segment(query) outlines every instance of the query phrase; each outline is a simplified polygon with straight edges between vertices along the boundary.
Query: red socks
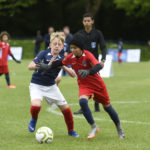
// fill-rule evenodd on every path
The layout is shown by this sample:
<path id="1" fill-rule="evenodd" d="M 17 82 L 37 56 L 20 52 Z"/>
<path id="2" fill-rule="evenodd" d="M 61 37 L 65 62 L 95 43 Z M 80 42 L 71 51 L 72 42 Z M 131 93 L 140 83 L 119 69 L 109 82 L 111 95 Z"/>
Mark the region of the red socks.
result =
<path id="1" fill-rule="evenodd" d="M 39 112 L 40 112 L 41 107 L 39 106 L 31 106 L 30 110 L 32 118 L 37 120 Z"/>
<path id="2" fill-rule="evenodd" d="M 68 129 L 68 133 L 69 132 L 73 131 L 74 127 L 74 122 L 72 113 L 69 107 L 68 108 L 62 111 L 62 112 L 64 116 L 65 121 Z"/>
<path id="3" fill-rule="evenodd" d="M 73 131 L 74 127 L 74 122 L 72 113 L 69 107 L 68 108 L 62 111 L 62 112 L 64 116 L 65 121 L 68 129 L 68 133 L 69 132 Z M 37 106 L 31 106 L 30 110 L 31 112 L 32 118 L 37 120 L 39 112 L 40 112 L 41 107 Z"/>

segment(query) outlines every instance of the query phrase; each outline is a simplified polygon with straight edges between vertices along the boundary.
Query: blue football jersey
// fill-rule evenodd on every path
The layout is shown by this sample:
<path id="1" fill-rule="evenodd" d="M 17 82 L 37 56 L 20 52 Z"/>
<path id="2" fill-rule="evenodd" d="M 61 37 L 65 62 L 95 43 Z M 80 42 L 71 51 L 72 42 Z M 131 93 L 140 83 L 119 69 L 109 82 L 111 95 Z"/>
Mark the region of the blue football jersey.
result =
<path id="1" fill-rule="evenodd" d="M 58 74 L 60 70 L 60 68 L 54 68 L 46 72 L 43 70 L 35 70 L 32 76 L 31 83 L 33 83 L 45 86 L 50 86 L 55 84 L 55 80 L 58 75 Z M 53 57 L 53 56 L 50 51 L 52 50 L 48 49 L 44 51 L 42 51 L 35 57 L 33 61 L 36 63 L 42 62 L 46 64 L 48 64 Z M 61 60 L 65 57 L 63 55 L 59 55 L 54 59 L 58 59 Z M 46 73 L 43 73 L 44 72 Z"/>

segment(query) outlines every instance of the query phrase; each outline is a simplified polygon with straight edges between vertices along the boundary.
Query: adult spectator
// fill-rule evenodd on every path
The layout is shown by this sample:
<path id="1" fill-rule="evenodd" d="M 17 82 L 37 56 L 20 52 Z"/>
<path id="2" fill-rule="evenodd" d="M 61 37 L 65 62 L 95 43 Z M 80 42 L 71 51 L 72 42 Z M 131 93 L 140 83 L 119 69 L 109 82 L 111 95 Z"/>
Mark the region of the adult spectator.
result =
<path id="1" fill-rule="evenodd" d="M 65 53 L 66 51 L 65 55 L 69 54 L 70 53 L 71 53 L 69 45 L 69 43 L 71 40 L 73 36 L 72 35 L 70 32 L 70 30 L 69 26 L 64 26 L 63 31 L 65 35 L 65 39 L 64 48 Z"/>
<path id="2" fill-rule="evenodd" d="M 71 40 L 73 36 L 70 32 L 70 30 L 69 26 L 64 26 L 63 30 L 65 37 L 64 50 L 64 56 L 66 56 L 70 53 L 71 53 L 69 45 L 69 43 Z M 68 74 L 64 69 L 62 72 L 63 77 L 64 76 L 68 76 Z M 72 66 L 68 66 L 69 68 Z"/>
<path id="3" fill-rule="evenodd" d="M 39 52 L 41 47 L 41 43 L 43 42 L 43 38 L 41 34 L 41 32 L 39 29 L 36 33 L 36 39 L 32 42 L 35 43 L 34 56 L 35 58 Z"/>
<path id="4" fill-rule="evenodd" d="M 54 27 L 50 26 L 48 29 L 48 33 L 45 35 L 44 40 L 45 44 L 45 48 L 46 50 L 49 46 L 50 42 L 50 35 L 55 31 Z"/>
<path id="5" fill-rule="evenodd" d="M 149 53 L 150 55 L 150 40 L 148 40 L 148 43 Z"/>
<path id="6" fill-rule="evenodd" d="M 121 58 L 123 47 L 123 40 L 120 38 L 118 41 L 118 63 L 121 64 L 122 64 L 122 58 Z"/>

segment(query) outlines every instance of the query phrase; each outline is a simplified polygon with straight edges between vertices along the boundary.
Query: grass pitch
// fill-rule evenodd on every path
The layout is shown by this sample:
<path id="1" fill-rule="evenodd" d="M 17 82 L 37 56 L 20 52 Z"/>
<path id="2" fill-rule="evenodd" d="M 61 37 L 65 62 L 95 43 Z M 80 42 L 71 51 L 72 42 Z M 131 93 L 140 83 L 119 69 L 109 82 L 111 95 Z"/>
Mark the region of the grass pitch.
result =
<path id="1" fill-rule="evenodd" d="M 49 107 L 45 101 L 43 101 L 43 105 L 39 117 L 36 130 L 42 126 L 50 127 L 54 133 L 54 141 L 49 144 L 38 144 L 35 138 L 35 133 L 29 133 L 28 129 L 28 125 L 30 118 L 30 99 L 28 87 L 31 79 L 32 71 L 28 71 L 27 67 L 30 60 L 23 60 L 21 64 L 17 64 L 13 61 L 9 61 L 10 77 L 12 83 L 18 87 L 15 89 L 10 89 L 6 88 L 6 84 L 4 76 L 0 76 L 0 150 L 79 150 L 143 150 L 149 150 L 150 148 L 150 109 L 150 62 L 132 63 L 126 63 L 122 65 L 115 63 L 113 64 L 114 72 L 114 77 L 106 79 L 104 79 L 108 90 L 112 105 L 118 113 L 127 138 L 121 140 L 117 138 L 117 133 L 114 125 L 107 114 L 103 109 L 101 104 L 101 113 L 95 113 L 92 100 L 89 101 L 89 105 L 97 124 L 100 128 L 100 133 L 96 135 L 96 138 L 91 140 L 87 140 L 87 137 L 90 127 L 85 120 L 82 115 L 78 115 L 74 116 L 75 130 L 80 134 L 80 138 L 74 138 L 67 136 L 67 130 L 62 116 L 57 112 L 61 112 L 57 109 L 48 111 Z M 73 112 L 79 110 L 78 99 L 78 88 L 76 80 L 69 77 L 63 77 L 63 79 L 59 86 L 63 94 L 70 105 L 70 107 Z"/>

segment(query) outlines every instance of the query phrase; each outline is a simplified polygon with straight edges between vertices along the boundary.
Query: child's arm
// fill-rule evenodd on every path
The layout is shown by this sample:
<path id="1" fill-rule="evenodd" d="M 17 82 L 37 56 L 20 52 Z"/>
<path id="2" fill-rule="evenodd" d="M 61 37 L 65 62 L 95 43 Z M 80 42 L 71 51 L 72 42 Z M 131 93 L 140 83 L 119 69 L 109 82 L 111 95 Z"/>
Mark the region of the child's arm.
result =
<path id="1" fill-rule="evenodd" d="M 20 63 L 22 62 L 18 60 L 13 56 L 15 55 L 11 54 L 10 55 L 15 62 Z"/>
<path id="2" fill-rule="evenodd" d="M 76 78 L 76 75 L 73 69 L 71 68 L 66 67 L 68 66 L 62 66 L 62 70 L 63 68 L 70 76 L 74 78 L 75 76 Z"/>
<path id="3" fill-rule="evenodd" d="M 35 70 L 39 68 L 37 67 L 35 62 L 33 61 L 31 61 L 28 66 L 29 71 L 30 70 Z"/>

